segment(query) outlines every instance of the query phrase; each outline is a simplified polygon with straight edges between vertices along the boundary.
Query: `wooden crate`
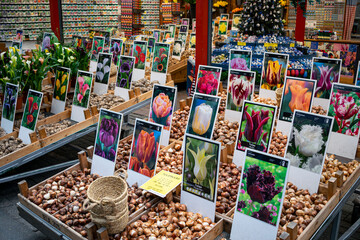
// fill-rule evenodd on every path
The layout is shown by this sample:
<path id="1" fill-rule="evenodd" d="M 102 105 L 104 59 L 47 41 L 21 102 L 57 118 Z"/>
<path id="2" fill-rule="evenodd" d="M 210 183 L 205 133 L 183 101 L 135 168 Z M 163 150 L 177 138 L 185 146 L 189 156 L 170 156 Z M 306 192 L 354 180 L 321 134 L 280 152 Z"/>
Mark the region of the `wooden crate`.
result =
<path id="1" fill-rule="evenodd" d="M 176 83 L 186 82 L 187 76 L 187 59 L 182 59 L 176 64 L 172 66 L 168 69 L 168 72 L 171 76 L 172 80 Z"/>

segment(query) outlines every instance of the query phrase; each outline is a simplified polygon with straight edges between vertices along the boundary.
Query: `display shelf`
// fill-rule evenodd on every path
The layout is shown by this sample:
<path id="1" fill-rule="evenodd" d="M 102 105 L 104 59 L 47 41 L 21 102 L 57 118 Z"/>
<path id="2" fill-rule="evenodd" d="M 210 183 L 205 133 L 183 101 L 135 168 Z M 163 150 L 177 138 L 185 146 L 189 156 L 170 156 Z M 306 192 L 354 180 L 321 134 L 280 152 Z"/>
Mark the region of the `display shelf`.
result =
<path id="1" fill-rule="evenodd" d="M 14 40 L 16 33 L 16 29 L 24 29 L 24 36 L 28 36 L 29 40 L 35 40 L 36 36 L 40 34 L 40 30 L 51 29 L 50 22 L 50 15 L 49 4 L 48 0 L 43 0 L 42 2 L 36 1 L 18 1 L 15 3 L 12 1 L 2 1 L 0 8 L 0 41 L 10 41 Z M 40 22 L 42 26 L 38 26 L 33 22 Z M 47 21 L 38 21 L 42 18 Z M 5 20 L 11 20 L 10 22 Z"/>
<path id="2" fill-rule="evenodd" d="M 101 1 L 93 1 L 89 2 L 85 1 L 63 1 L 62 6 L 63 25 L 64 33 L 64 38 L 72 38 L 73 35 L 84 35 L 89 28 L 100 27 L 104 28 L 113 27 L 117 27 L 119 23 L 117 18 L 118 14 L 118 10 L 119 6 L 117 0 L 103 0 Z M 96 16 L 96 19 L 86 18 L 90 16 Z M 77 26 L 80 22 L 82 26 Z M 71 29 L 74 31 L 67 31 Z"/>

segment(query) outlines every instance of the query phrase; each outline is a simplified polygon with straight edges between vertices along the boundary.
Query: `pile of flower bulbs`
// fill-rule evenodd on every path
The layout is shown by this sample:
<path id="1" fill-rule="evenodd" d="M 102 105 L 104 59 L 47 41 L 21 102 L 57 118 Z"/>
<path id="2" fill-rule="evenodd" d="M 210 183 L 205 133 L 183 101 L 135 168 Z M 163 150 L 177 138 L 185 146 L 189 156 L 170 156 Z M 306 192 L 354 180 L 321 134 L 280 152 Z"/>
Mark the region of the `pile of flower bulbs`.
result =
<path id="1" fill-rule="evenodd" d="M 327 115 L 327 111 L 324 109 L 319 105 L 317 106 L 312 106 L 312 108 L 311 112 L 317 114 L 323 115 Z"/>
<path id="2" fill-rule="evenodd" d="M 25 146 L 27 145 L 25 144 L 24 144 L 20 138 L 16 138 L 12 136 L 6 139 L 0 140 L 0 157 L 1 157 L 16 151 L 20 149 Z"/>
<path id="3" fill-rule="evenodd" d="M 0 137 L 2 137 L 6 135 L 7 135 L 6 131 L 2 128 L 0 126 Z"/>
<path id="4" fill-rule="evenodd" d="M 224 88 L 223 91 L 218 93 L 218 96 L 221 97 L 221 100 L 218 112 L 219 114 L 223 114 L 225 113 L 226 105 L 227 92 Z"/>
<path id="5" fill-rule="evenodd" d="M 288 181 L 287 188 L 282 210 L 279 228 L 278 231 L 278 238 L 282 232 L 286 232 L 287 225 L 291 222 L 297 222 L 298 226 L 298 235 L 300 235 L 315 217 L 325 206 L 327 202 L 326 197 L 322 194 L 310 194 L 308 190 L 299 189 L 294 185 Z"/>
<path id="6" fill-rule="evenodd" d="M 54 134 L 63 130 L 67 128 L 72 125 L 72 122 L 70 120 L 66 120 L 66 119 L 57 123 L 53 123 L 39 126 L 38 129 L 39 130 L 44 128 L 46 132 L 47 136 Z"/>
<path id="7" fill-rule="evenodd" d="M 272 137 L 271 142 L 269 148 L 269 153 L 275 155 L 279 156 L 284 157 L 287 143 L 287 136 L 281 133 L 283 132 L 279 131 L 275 131 L 272 133 Z"/>
<path id="8" fill-rule="evenodd" d="M 109 237 L 113 240 L 128 239 L 148 240 L 165 239 L 198 239 L 211 229 L 215 224 L 207 217 L 203 217 L 200 213 L 187 212 L 187 207 L 183 204 L 171 202 L 168 204 L 161 202 L 156 205 L 157 206 L 151 208 L 148 213 L 143 214 L 140 219 L 128 225 L 122 233 Z"/>
<path id="9" fill-rule="evenodd" d="M 242 168 L 237 166 L 233 163 L 227 164 L 229 163 L 224 163 L 220 162 L 219 176 L 217 194 L 216 208 L 216 212 L 223 214 L 228 212 L 236 205 L 237 199 L 236 200 L 238 191 Z"/>
<path id="10" fill-rule="evenodd" d="M 218 118 L 215 124 L 213 135 L 213 139 L 222 143 L 222 145 L 226 144 L 232 141 L 236 142 L 237 135 L 238 133 L 239 123 L 237 122 L 229 122 L 228 120 L 224 120 L 224 115 L 218 115 Z"/>
<path id="11" fill-rule="evenodd" d="M 95 106 L 99 109 L 102 108 L 109 109 L 120 104 L 121 103 L 126 101 L 122 98 L 123 97 L 113 95 L 113 94 L 98 95 L 94 93 L 91 93 L 90 102 L 90 107 Z"/>
<path id="12" fill-rule="evenodd" d="M 322 175 L 320 181 L 323 183 L 327 184 L 329 179 L 332 177 L 336 177 L 336 172 L 340 170 L 341 172 L 342 170 L 344 174 L 343 177 L 343 181 L 345 182 L 356 169 L 360 165 L 358 161 L 357 160 L 353 160 L 347 163 L 342 163 L 337 158 L 336 160 L 334 155 L 326 155 L 323 169 L 322 171 Z"/>
<path id="13" fill-rule="evenodd" d="M 183 156 L 183 151 L 181 151 L 181 144 L 177 143 L 175 143 L 174 147 L 168 149 L 164 151 L 160 151 L 158 159 L 156 172 L 158 173 L 162 170 L 168 171 L 177 174 L 181 175 L 182 174 Z"/>
<path id="14" fill-rule="evenodd" d="M 260 98 L 259 95 L 254 94 L 253 97 L 253 101 L 256 102 L 265 104 L 270 105 L 277 106 L 277 104 L 276 100 L 272 100 L 271 98 Z"/>
<path id="15" fill-rule="evenodd" d="M 152 91 L 154 83 L 155 84 L 159 84 L 159 81 L 157 81 L 149 82 L 151 81 L 145 78 L 143 78 L 139 80 L 132 83 L 132 89 L 137 88 L 137 87 L 141 89 L 140 90 L 142 94 L 148 92 L 148 91 Z"/>
<path id="16" fill-rule="evenodd" d="M 184 109 L 185 110 L 179 110 L 181 109 L 176 110 L 173 115 L 172 124 L 170 134 L 170 138 L 178 140 L 185 134 L 185 129 L 187 124 L 190 108 L 189 106 L 185 106 Z"/>
<path id="17" fill-rule="evenodd" d="M 127 140 L 121 140 L 118 145 L 118 149 L 116 161 L 115 170 L 124 169 L 122 170 L 127 170 L 128 166 L 129 159 L 131 146 L 132 142 L 132 138 L 131 138 Z"/>

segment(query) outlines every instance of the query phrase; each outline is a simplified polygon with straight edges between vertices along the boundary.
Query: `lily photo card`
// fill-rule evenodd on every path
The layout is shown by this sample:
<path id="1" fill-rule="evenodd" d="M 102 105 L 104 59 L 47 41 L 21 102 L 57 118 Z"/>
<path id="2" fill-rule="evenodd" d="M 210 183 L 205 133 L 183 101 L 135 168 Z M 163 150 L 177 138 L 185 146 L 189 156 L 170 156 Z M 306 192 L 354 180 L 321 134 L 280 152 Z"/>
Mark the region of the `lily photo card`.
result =
<path id="1" fill-rule="evenodd" d="M 77 78 L 75 86 L 74 96 L 73 101 L 71 115 L 71 119 L 75 121 L 80 122 L 85 120 L 84 110 L 88 108 L 93 79 L 93 74 L 89 72 L 79 70 L 77 74 Z"/>
<path id="2" fill-rule="evenodd" d="M 330 104 L 328 112 L 328 116 L 334 117 L 334 121 L 329 143 L 328 152 L 333 154 L 351 159 L 355 159 L 359 139 L 360 117 L 360 86 L 346 85 L 348 84 L 333 83 L 332 90 L 330 97 Z"/>
<path id="3" fill-rule="evenodd" d="M 7 132 L 5 133 L 9 133 L 13 132 L 13 131 L 17 101 L 19 89 L 19 86 L 11 83 L 6 83 L 4 94 L 3 106 L 1 118 L 1 127 Z"/>
<path id="4" fill-rule="evenodd" d="M 30 89 L 28 93 L 27 99 L 26 101 L 20 128 L 19 133 L 19 137 L 23 142 L 25 144 L 30 144 L 31 140 L 29 134 L 35 131 L 35 129 L 39 113 L 41 108 L 43 94 L 44 93 L 33 90 Z"/>
<path id="5" fill-rule="evenodd" d="M 139 119 L 135 119 L 135 124 L 132 143 L 129 163 L 128 168 L 128 177 L 127 181 L 129 185 L 132 185 L 138 182 L 138 186 L 141 186 L 156 174 L 156 166 L 159 152 L 160 148 L 161 138 L 163 126 L 155 123 Z"/>
<path id="6" fill-rule="evenodd" d="M 150 80 L 151 82 L 156 81 L 156 80 L 160 82 L 160 84 L 165 85 L 166 83 L 166 76 L 168 69 L 169 58 L 170 50 L 170 45 L 166 43 L 155 43 L 155 46 L 153 52 L 153 57 L 151 71 Z"/>
<path id="7" fill-rule="evenodd" d="M 265 52 L 264 54 L 261 77 L 259 95 L 260 97 L 269 98 L 276 100 L 276 92 L 275 94 L 276 89 L 283 87 L 287 70 L 289 59 L 289 54 L 284 54 Z"/>
<path id="8" fill-rule="evenodd" d="M 129 100 L 129 91 L 131 88 L 133 74 L 135 62 L 135 57 L 121 55 L 119 58 L 119 66 L 117 70 L 117 75 L 115 88 L 114 95 L 121 96 L 125 101 Z"/>
<path id="9" fill-rule="evenodd" d="M 89 71 L 92 72 L 96 71 L 97 63 L 99 55 L 99 53 L 103 52 L 105 44 L 105 37 L 95 36 L 94 35 L 93 39 L 91 51 L 92 56 L 91 54 L 90 68 Z"/>
<path id="10" fill-rule="evenodd" d="M 276 116 L 277 106 L 268 105 L 252 102 L 245 100 L 243 105 L 243 109 L 236 143 L 235 144 L 234 159 L 234 163 L 238 166 L 243 166 L 243 162 L 245 154 L 245 150 L 249 148 L 250 149 L 257 150 L 266 153 L 268 152 L 272 134 L 274 124 Z"/>
<path id="11" fill-rule="evenodd" d="M 112 59 L 112 54 L 108 53 L 99 53 L 99 54 L 96 71 L 94 87 L 94 93 L 98 95 L 102 95 L 107 93 L 108 89 L 108 85 L 110 76 L 110 72 Z"/>
<path id="12" fill-rule="evenodd" d="M 218 90 L 220 84 L 220 80 L 222 69 L 223 68 L 217 67 L 207 66 L 203 65 L 199 65 L 195 92 L 204 94 L 217 96 Z"/>
<path id="13" fill-rule="evenodd" d="M 202 94 L 198 93 L 194 93 L 192 104 L 190 110 L 188 121 L 186 129 L 186 133 L 187 133 L 210 139 L 212 138 L 213 132 L 220 103 L 221 99 L 220 97 Z"/>
<path id="14" fill-rule="evenodd" d="M 314 93 L 316 84 L 315 80 L 300 78 L 286 77 L 282 96 L 279 114 L 279 119 L 276 129 L 287 135 L 289 134 L 294 111 L 299 110 L 307 112 L 310 112 L 313 100 Z"/>
<path id="15" fill-rule="evenodd" d="M 291 167 L 290 166 L 289 181 L 291 182 L 299 188 L 308 189 L 311 194 L 317 192 L 322 171 L 330 135 L 333 124 L 333 117 L 325 116 L 302 111 L 296 110 L 295 109 L 289 138 L 286 149 L 285 158 L 289 159 Z"/>
<path id="16" fill-rule="evenodd" d="M 112 176 L 114 172 L 118 147 L 121 131 L 123 116 L 121 113 L 114 112 L 106 109 L 101 108 L 100 111 L 97 131 L 95 141 L 94 147 L 94 151 L 91 168 L 91 174 L 98 174 L 101 176 Z"/>
<path id="17" fill-rule="evenodd" d="M 172 123 L 172 118 L 176 102 L 177 87 L 164 86 L 155 84 L 153 88 L 153 92 L 150 104 L 149 117 L 149 121 L 159 124 L 163 126 L 161 141 L 161 145 L 165 146 L 169 145 L 170 131 Z"/>
<path id="18" fill-rule="evenodd" d="M 53 94 L 51 109 L 51 113 L 56 114 L 61 112 L 64 111 L 65 107 L 67 94 L 71 71 L 69 68 L 61 67 L 57 67 L 55 75 L 55 84 Z"/>
<path id="19" fill-rule="evenodd" d="M 316 80 L 317 84 L 314 96 L 314 107 L 319 105 L 327 111 L 328 110 L 331 88 L 333 83 L 339 82 L 340 78 L 341 71 L 342 61 L 341 59 L 337 59 L 323 58 L 314 57 L 313 60 L 311 72 L 311 79 Z"/>
<path id="20" fill-rule="evenodd" d="M 252 53 L 251 51 L 246 50 L 242 50 L 230 49 L 229 58 L 229 69 L 242 70 L 247 71 L 251 71 Z"/>
<path id="21" fill-rule="evenodd" d="M 185 149 L 184 153 L 182 182 L 181 193 L 181 203 L 186 203 L 189 211 L 202 213 L 201 214 L 214 220 L 215 216 L 215 212 L 217 195 L 217 184 L 219 171 L 221 143 L 189 134 L 185 134 L 184 141 Z"/>
<path id="22" fill-rule="evenodd" d="M 135 62 L 133 76 L 133 81 L 136 81 L 145 77 L 146 54 L 147 52 L 147 41 L 141 41 L 135 40 L 133 44 L 132 52 L 132 56 L 135 57 Z"/>
<path id="23" fill-rule="evenodd" d="M 245 159 L 241 176 L 237 198 L 237 202 L 231 231 L 231 239 L 259 239 L 272 240 L 276 238 L 285 195 L 287 180 L 289 169 L 289 161 L 284 158 L 249 149 L 245 151 Z"/>
<path id="24" fill-rule="evenodd" d="M 237 122 L 241 119 L 241 114 L 244 101 L 247 100 L 251 101 L 254 89 L 255 80 L 256 74 L 255 72 L 239 70 L 230 69 L 228 76 L 228 82 L 227 86 L 228 86 L 226 106 L 225 113 L 225 119 L 233 122 Z"/>

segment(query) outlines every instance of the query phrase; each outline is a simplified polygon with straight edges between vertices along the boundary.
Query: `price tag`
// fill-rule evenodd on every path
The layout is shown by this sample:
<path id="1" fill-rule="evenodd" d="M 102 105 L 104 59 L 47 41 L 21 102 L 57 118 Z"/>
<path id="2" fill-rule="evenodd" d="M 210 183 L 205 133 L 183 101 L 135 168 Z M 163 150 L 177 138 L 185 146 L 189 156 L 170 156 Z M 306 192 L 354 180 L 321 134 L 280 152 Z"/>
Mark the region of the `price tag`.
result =
<path id="1" fill-rule="evenodd" d="M 273 47 L 275 48 L 279 45 L 277 43 L 264 43 L 264 47 L 266 48 Z"/>
<path id="2" fill-rule="evenodd" d="M 290 47 L 295 47 L 295 43 L 290 43 Z"/>
<path id="3" fill-rule="evenodd" d="M 246 43 L 244 42 L 237 42 L 237 45 L 240 46 L 246 46 Z"/>
<path id="4" fill-rule="evenodd" d="M 143 184 L 140 188 L 148 191 L 154 194 L 163 198 L 171 191 L 181 183 L 182 177 L 181 175 L 180 175 L 163 170 L 157 174 L 149 180 Z"/>

